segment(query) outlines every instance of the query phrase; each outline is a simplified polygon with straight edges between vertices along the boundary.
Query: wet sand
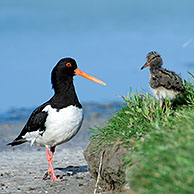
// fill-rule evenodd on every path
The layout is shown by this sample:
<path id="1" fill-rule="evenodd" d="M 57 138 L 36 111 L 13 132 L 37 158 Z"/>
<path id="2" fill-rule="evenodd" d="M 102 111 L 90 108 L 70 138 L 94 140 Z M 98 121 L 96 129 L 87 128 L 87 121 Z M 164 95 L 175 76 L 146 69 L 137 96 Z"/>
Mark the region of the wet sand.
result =
<path id="1" fill-rule="evenodd" d="M 1 157 L 0 180 L 0 184 L 1 188 L 0 193 L 55 193 L 80 194 L 84 193 L 88 194 L 93 192 L 92 182 L 93 180 L 88 170 L 87 164 L 83 156 L 82 152 L 83 150 L 79 148 L 74 149 L 66 148 L 58 148 L 54 156 L 53 163 L 57 177 L 64 179 L 60 182 L 52 182 L 49 178 L 46 180 L 42 180 L 43 177 L 48 168 L 48 164 L 46 158 L 45 149 L 30 149 L 26 151 L 22 149 L 18 149 L 7 151 L 1 152 Z"/>
<path id="2" fill-rule="evenodd" d="M 43 177 L 48 168 L 48 163 L 46 157 L 46 152 L 45 148 L 33 146 L 32 147 L 27 143 L 19 146 L 11 147 L 5 145 L 14 139 L 20 131 L 24 123 L 8 124 L 0 125 L 0 155 L 1 153 L 0 162 L 0 193 L 15 193 L 13 194 L 22 193 L 53 193 L 76 194 L 89 194 L 93 193 L 94 187 L 94 181 L 91 176 L 88 170 L 88 167 L 83 155 L 83 151 L 84 151 L 89 142 L 90 132 L 90 128 L 94 128 L 96 126 L 101 126 L 105 124 L 108 118 L 102 117 L 97 117 L 95 118 L 86 118 L 81 129 L 77 135 L 69 142 L 65 144 L 58 146 L 54 155 L 53 164 L 57 177 L 63 178 L 63 182 L 53 182 L 49 179 L 45 180 L 42 180 Z"/>

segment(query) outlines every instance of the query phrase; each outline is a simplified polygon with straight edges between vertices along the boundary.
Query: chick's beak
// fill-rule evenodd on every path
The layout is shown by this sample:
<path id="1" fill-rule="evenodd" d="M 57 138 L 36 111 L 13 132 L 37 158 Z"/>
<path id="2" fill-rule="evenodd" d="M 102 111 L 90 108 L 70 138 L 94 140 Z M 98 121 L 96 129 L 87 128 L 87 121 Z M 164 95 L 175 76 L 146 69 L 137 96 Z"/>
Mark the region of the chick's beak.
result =
<path id="1" fill-rule="evenodd" d="M 141 67 L 141 71 L 142 70 L 146 67 L 150 66 L 150 63 L 146 63 Z"/>
<path id="2" fill-rule="evenodd" d="M 74 72 L 75 74 L 86 78 L 97 83 L 102 85 L 106 85 L 107 84 L 102 81 L 84 72 L 77 68 L 77 69 L 74 70 Z"/>

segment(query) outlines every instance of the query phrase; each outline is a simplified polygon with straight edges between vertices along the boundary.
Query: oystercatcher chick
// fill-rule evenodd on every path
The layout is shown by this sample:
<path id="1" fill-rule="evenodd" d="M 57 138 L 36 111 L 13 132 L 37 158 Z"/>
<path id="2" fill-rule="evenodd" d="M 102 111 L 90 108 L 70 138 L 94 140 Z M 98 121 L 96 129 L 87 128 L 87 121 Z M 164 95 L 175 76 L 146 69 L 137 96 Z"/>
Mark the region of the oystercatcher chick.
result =
<path id="1" fill-rule="evenodd" d="M 83 113 L 82 106 L 79 102 L 78 98 L 76 94 L 73 82 L 73 78 L 76 74 L 84 77 L 88 79 L 103 85 L 107 85 L 105 83 L 85 73 L 77 68 L 77 65 L 75 60 L 71 58 L 64 58 L 59 61 L 52 71 L 51 77 L 52 85 L 54 90 L 54 94 L 52 98 L 34 110 L 29 118 L 29 119 L 19 135 L 15 140 L 8 144 L 12 146 L 18 145 L 27 142 L 40 146 L 46 146 L 46 154 L 49 165 L 49 168 L 43 179 L 50 175 L 52 181 L 61 181 L 61 179 L 57 178 L 54 172 L 52 161 L 53 155 L 56 146 L 68 141 L 76 135 L 80 128 L 83 120 Z M 50 147 L 50 153 L 48 152 Z"/>
<path id="2" fill-rule="evenodd" d="M 149 53 L 148 53 L 146 57 L 146 63 L 141 68 L 141 70 L 145 68 L 146 67 L 150 66 L 150 82 L 149 80 L 150 87 L 152 91 L 156 98 L 156 99 L 160 100 L 160 108 L 162 105 L 163 100 L 167 97 L 171 99 L 171 100 L 175 99 L 181 94 L 184 92 L 184 88 L 183 83 L 180 77 L 175 73 L 166 69 L 162 68 L 163 62 L 161 57 L 157 52 L 153 51 Z"/>

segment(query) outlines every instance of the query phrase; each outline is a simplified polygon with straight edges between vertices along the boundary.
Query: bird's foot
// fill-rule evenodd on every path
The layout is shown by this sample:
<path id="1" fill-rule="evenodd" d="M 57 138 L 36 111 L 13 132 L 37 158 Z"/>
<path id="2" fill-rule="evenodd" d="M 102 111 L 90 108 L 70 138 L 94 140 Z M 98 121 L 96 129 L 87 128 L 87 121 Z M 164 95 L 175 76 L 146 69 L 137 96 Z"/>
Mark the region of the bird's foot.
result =
<path id="1" fill-rule="evenodd" d="M 63 179 L 58 178 L 55 176 L 56 177 L 52 177 L 51 179 L 52 183 L 54 181 L 62 181 Z"/>
<path id="2" fill-rule="evenodd" d="M 49 175 L 50 177 L 52 182 L 55 181 L 60 181 L 64 180 L 62 179 L 57 178 L 54 172 L 55 171 L 53 171 L 49 168 L 48 170 L 43 177 L 43 180 L 46 180 Z"/>
<path id="3" fill-rule="evenodd" d="M 51 175 L 50 173 L 46 172 L 43 178 L 43 180 L 46 180 L 49 175 L 50 177 L 52 182 L 55 181 L 62 181 L 64 179 L 60 179 L 55 176 L 57 175 Z"/>

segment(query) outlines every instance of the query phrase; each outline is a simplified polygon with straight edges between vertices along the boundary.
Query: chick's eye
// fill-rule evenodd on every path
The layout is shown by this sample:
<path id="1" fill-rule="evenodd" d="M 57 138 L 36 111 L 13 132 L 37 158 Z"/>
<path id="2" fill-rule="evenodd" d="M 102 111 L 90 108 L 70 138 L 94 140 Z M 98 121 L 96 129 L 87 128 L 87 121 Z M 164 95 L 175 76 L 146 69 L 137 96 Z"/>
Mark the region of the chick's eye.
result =
<path id="1" fill-rule="evenodd" d="M 69 62 L 67 63 L 66 64 L 67 67 L 71 67 L 71 63 Z"/>

